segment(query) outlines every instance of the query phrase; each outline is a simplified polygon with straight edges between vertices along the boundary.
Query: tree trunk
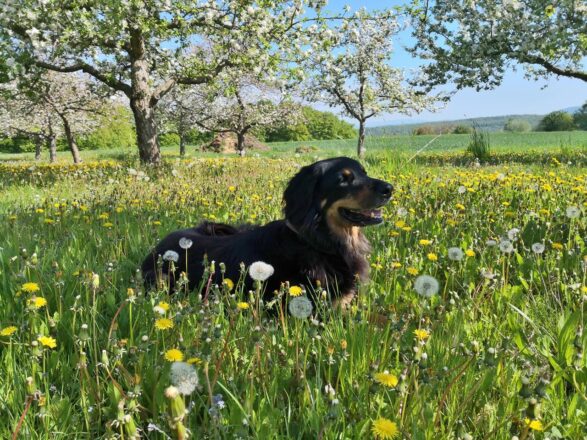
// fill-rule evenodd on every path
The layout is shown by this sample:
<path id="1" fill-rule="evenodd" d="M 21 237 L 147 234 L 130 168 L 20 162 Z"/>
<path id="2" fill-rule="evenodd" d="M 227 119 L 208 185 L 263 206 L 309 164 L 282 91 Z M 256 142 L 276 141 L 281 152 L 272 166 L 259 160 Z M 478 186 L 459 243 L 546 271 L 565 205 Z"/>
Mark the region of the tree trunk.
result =
<path id="1" fill-rule="evenodd" d="M 35 136 L 34 140 L 35 146 L 35 161 L 39 161 L 41 158 L 42 140 L 40 136 Z"/>
<path id="2" fill-rule="evenodd" d="M 78 164 L 82 162 L 80 155 L 79 150 L 77 145 L 68 120 L 63 116 L 61 116 L 63 123 L 65 133 L 69 148 L 73 157 L 74 164 Z"/>
<path id="3" fill-rule="evenodd" d="M 155 116 L 155 106 L 157 101 L 153 97 L 149 85 L 150 79 L 149 64 L 146 58 L 146 53 L 145 40 L 140 30 L 134 28 L 131 32 L 131 90 L 129 98 L 132 111 L 134 116 L 140 160 L 144 163 L 156 165 L 160 163 L 161 159 L 160 151 L 157 136 L 157 130 Z"/>
<path id="4" fill-rule="evenodd" d="M 181 157 L 185 156 L 186 151 L 185 144 L 185 135 L 182 133 L 180 133 L 179 138 L 180 155 Z"/>
<path id="5" fill-rule="evenodd" d="M 364 147 L 365 137 L 365 121 L 360 119 L 359 124 L 359 135 L 357 149 L 357 154 L 359 158 L 364 158 L 366 150 L 365 145 Z"/>
<path id="6" fill-rule="evenodd" d="M 245 133 L 241 132 L 237 132 L 237 151 L 240 156 L 243 157 L 245 156 Z"/>
<path id="7" fill-rule="evenodd" d="M 51 134 L 47 139 L 47 144 L 49 151 L 49 157 L 50 163 L 55 163 L 56 159 L 57 149 L 57 138 L 55 134 Z"/>

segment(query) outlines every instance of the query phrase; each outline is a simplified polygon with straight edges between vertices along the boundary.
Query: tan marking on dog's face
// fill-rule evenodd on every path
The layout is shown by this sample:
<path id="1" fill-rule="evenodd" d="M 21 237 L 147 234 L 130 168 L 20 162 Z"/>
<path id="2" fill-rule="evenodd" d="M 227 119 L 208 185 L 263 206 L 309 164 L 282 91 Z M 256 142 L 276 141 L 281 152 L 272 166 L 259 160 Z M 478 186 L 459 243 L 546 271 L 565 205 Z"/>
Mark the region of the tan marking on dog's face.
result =
<path id="1" fill-rule="evenodd" d="M 349 176 L 353 175 L 352 171 L 346 168 L 341 171 L 341 172 L 344 177 L 351 177 Z"/>
<path id="2" fill-rule="evenodd" d="M 337 231 L 351 228 L 353 225 L 343 218 L 340 214 L 339 209 L 342 208 L 354 210 L 362 209 L 358 202 L 353 198 L 347 198 L 336 201 L 332 204 L 328 209 L 325 216 L 327 224 L 332 232 L 337 233 Z M 343 232 L 346 234 L 347 232 Z"/>

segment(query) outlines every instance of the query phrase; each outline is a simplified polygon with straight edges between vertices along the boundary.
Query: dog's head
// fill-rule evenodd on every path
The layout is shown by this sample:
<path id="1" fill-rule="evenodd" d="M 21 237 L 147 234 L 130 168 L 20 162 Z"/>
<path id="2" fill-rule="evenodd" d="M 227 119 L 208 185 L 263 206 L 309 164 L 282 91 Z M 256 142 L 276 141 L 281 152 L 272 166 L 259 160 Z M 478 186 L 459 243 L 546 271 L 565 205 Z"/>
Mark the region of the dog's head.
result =
<path id="1" fill-rule="evenodd" d="M 381 207 L 389 201 L 393 190 L 392 185 L 384 181 L 367 176 L 365 169 L 358 161 L 345 157 L 340 157 L 320 161 L 308 166 L 303 167 L 290 181 L 284 193 L 284 212 L 286 220 L 299 232 L 305 235 L 310 235 L 321 226 L 325 226 L 332 232 L 341 234 L 354 228 L 382 223 Z"/>

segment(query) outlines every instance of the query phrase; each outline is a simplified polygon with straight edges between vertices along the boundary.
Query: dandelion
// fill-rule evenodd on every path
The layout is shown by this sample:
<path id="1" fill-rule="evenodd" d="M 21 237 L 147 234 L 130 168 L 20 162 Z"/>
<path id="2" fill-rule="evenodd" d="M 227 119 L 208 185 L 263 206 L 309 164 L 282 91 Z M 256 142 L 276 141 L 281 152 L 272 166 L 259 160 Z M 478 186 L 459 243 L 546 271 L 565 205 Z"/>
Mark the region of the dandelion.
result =
<path id="1" fill-rule="evenodd" d="M 182 249 L 186 250 L 192 247 L 193 243 L 193 241 L 192 240 L 185 237 L 181 237 L 179 241 L 179 245 Z"/>
<path id="2" fill-rule="evenodd" d="M 34 297 L 29 300 L 29 304 L 36 309 L 39 309 L 46 306 L 47 304 L 47 300 L 43 297 Z"/>
<path id="3" fill-rule="evenodd" d="M 34 293 L 39 291 L 40 289 L 39 285 L 37 283 L 31 282 L 26 282 L 28 283 L 24 283 L 21 287 L 21 290 L 27 293 Z"/>
<path id="4" fill-rule="evenodd" d="M 455 208 L 461 211 L 464 211 L 466 209 L 464 205 L 460 203 L 456 203 L 458 204 L 455 204 Z"/>
<path id="5" fill-rule="evenodd" d="M 249 269 L 249 274 L 252 279 L 259 281 L 264 281 L 274 274 L 274 269 L 271 265 L 261 261 L 256 262 L 252 263 Z"/>
<path id="6" fill-rule="evenodd" d="M 171 365 L 170 378 L 172 385 L 176 387 L 179 393 L 183 395 L 190 395 L 197 388 L 199 381 L 196 370 L 192 364 L 183 362 L 175 362 Z"/>
<path id="7" fill-rule="evenodd" d="M 543 424 L 540 420 L 525 418 L 524 422 L 531 430 L 542 431 L 544 430 Z"/>
<path id="8" fill-rule="evenodd" d="M 438 260 L 438 256 L 434 253 L 428 253 L 427 256 L 428 260 L 433 261 L 433 262 Z"/>
<path id="9" fill-rule="evenodd" d="M 246 302 L 238 302 L 237 304 L 237 308 L 240 310 L 245 310 L 249 308 L 250 307 L 248 303 Z"/>
<path id="10" fill-rule="evenodd" d="M 409 274 L 413 276 L 418 275 L 419 271 L 417 268 L 413 267 L 410 267 L 406 269 L 408 273 Z"/>
<path id="11" fill-rule="evenodd" d="M 499 248 L 501 252 L 508 254 L 513 252 L 514 250 L 513 244 L 510 241 L 506 240 L 502 240 L 499 244 Z"/>
<path id="12" fill-rule="evenodd" d="M 430 334 L 427 330 L 423 329 L 416 329 L 415 331 L 414 329 L 414 334 L 417 340 L 422 341 L 424 341 L 428 339 L 430 335 Z"/>
<path id="13" fill-rule="evenodd" d="M 16 332 L 17 331 L 17 327 L 15 326 L 9 326 L 0 330 L 0 336 L 10 336 Z"/>
<path id="14" fill-rule="evenodd" d="M 571 219 L 577 218 L 580 216 L 581 212 L 579 208 L 575 206 L 568 206 L 566 210 L 566 216 Z"/>
<path id="15" fill-rule="evenodd" d="M 162 259 L 165 261 L 169 261 L 178 262 L 179 260 L 179 254 L 176 252 L 172 250 L 168 250 L 163 254 Z"/>
<path id="16" fill-rule="evenodd" d="M 533 244 L 532 245 L 531 247 L 533 252 L 537 254 L 541 254 L 544 252 L 545 248 L 544 244 L 538 242 Z"/>
<path id="17" fill-rule="evenodd" d="M 560 243 L 556 242 L 553 242 L 552 245 L 553 249 L 558 250 L 562 250 L 564 249 L 564 245 Z"/>
<path id="18" fill-rule="evenodd" d="M 303 296 L 293 297 L 289 302 L 288 308 L 291 315 L 297 318 L 304 319 L 310 316 L 313 310 L 313 306 L 311 301 L 307 297 Z"/>
<path id="19" fill-rule="evenodd" d="M 57 344 L 56 340 L 53 338 L 49 336 L 40 336 L 39 338 L 38 336 L 38 341 L 44 346 L 50 348 L 56 348 Z"/>
<path id="20" fill-rule="evenodd" d="M 472 249 L 468 249 L 465 251 L 465 255 L 468 257 L 475 257 L 476 254 L 474 250 Z"/>
<path id="21" fill-rule="evenodd" d="M 203 362 L 200 358 L 196 357 L 192 357 L 187 360 L 188 365 L 189 364 L 195 365 L 199 365 Z"/>
<path id="22" fill-rule="evenodd" d="M 399 381 L 397 376 L 387 372 L 380 372 L 382 373 L 378 373 L 374 374 L 374 377 L 375 381 L 387 387 L 391 388 L 396 387 Z"/>
<path id="23" fill-rule="evenodd" d="M 175 349 L 170 349 L 165 352 L 164 357 L 167 361 L 172 362 L 179 362 L 183 361 L 184 357 L 183 353 L 178 349 L 173 348 Z"/>
<path id="24" fill-rule="evenodd" d="M 400 217 L 404 217 L 408 215 L 408 212 L 406 208 L 401 207 L 397 209 L 397 215 Z"/>
<path id="25" fill-rule="evenodd" d="M 388 419 L 384 418 L 380 418 L 372 422 L 372 432 L 375 437 L 384 440 L 393 439 L 398 436 L 399 430 L 396 423 Z"/>
<path id="26" fill-rule="evenodd" d="M 232 290 L 234 287 L 234 282 L 229 278 L 224 278 L 223 281 L 223 285 L 229 290 L 227 291 L 232 291 Z"/>
<path id="27" fill-rule="evenodd" d="M 299 296 L 303 293 L 303 289 L 299 286 L 295 285 L 289 288 L 289 295 L 293 297 L 295 297 Z"/>
<path id="28" fill-rule="evenodd" d="M 170 329 L 174 327 L 174 324 L 172 320 L 167 318 L 160 318 L 155 321 L 155 327 L 159 330 L 166 330 Z"/>
<path id="29" fill-rule="evenodd" d="M 509 230 L 507 234 L 509 239 L 512 241 L 515 241 L 518 237 L 520 230 L 519 228 L 513 228 Z"/>
<path id="30" fill-rule="evenodd" d="M 490 239 L 486 241 L 486 245 L 489 247 L 492 247 L 497 245 L 497 241 Z"/>
<path id="31" fill-rule="evenodd" d="M 464 186 L 459 186 L 457 191 L 459 194 L 463 194 L 467 192 L 467 188 Z"/>
<path id="32" fill-rule="evenodd" d="M 98 289 L 100 285 L 100 278 L 99 274 L 93 273 L 92 272 L 91 279 L 91 287 L 94 289 Z"/>
<path id="33" fill-rule="evenodd" d="M 425 239 L 421 239 L 420 241 L 419 239 L 419 244 L 425 246 L 432 244 L 432 240 Z"/>
<path id="34" fill-rule="evenodd" d="M 463 259 L 464 255 L 463 251 L 459 248 L 457 247 L 452 247 L 448 249 L 448 258 L 453 261 L 460 261 Z"/>
<path id="35" fill-rule="evenodd" d="M 434 277 L 427 275 L 421 275 L 417 277 L 414 283 L 414 288 L 418 294 L 427 298 L 431 297 L 437 293 L 439 289 L 439 283 Z"/>
<path id="36" fill-rule="evenodd" d="M 165 312 L 167 312 L 169 310 L 170 306 L 167 302 L 163 301 L 160 301 L 156 307 L 158 307 L 164 311 Z"/>

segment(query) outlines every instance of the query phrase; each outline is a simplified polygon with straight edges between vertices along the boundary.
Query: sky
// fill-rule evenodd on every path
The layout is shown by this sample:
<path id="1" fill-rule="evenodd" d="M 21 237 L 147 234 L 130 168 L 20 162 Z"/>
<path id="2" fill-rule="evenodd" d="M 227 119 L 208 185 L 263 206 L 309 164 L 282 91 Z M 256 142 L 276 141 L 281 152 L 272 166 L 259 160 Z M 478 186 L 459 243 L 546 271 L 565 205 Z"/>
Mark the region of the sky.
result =
<path id="1" fill-rule="evenodd" d="M 537 81 L 524 78 L 524 72 L 521 67 L 517 72 L 511 70 L 507 72 L 501 85 L 493 90 L 477 92 L 473 89 L 458 90 L 449 103 L 435 113 L 427 112 L 411 116 L 393 114 L 373 117 L 367 125 L 374 126 L 392 124 L 447 120 L 513 114 L 544 114 L 561 109 L 582 105 L 587 99 L 587 86 L 583 81 L 576 79 L 551 77 L 550 79 Z M 393 0 L 329 0 L 327 10 L 339 11 L 347 4 L 354 11 L 362 7 L 369 9 L 382 9 L 403 4 L 406 2 Z M 402 48 L 412 45 L 414 41 L 407 31 L 400 34 L 395 43 L 395 51 L 391 60 L 393 67 L 414 68 L 420 63 Z"/>

